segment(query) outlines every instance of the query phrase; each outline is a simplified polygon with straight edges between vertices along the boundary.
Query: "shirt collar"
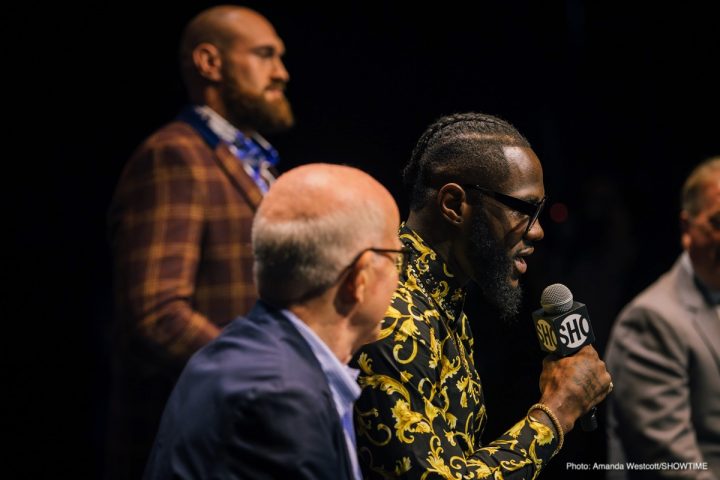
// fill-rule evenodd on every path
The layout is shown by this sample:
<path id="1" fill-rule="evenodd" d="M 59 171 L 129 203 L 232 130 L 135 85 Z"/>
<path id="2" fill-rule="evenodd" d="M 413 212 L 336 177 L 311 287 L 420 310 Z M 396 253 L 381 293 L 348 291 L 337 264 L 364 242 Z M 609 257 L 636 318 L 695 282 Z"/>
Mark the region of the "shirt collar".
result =
<path id="1" fill-rule="evenodd" d="M 194 105 L 193 109 L 206 123 L 209 129 L 214 133 L 222 140 L 228 143 L 233 144 L 239 130 L 232 125 L 224 118 L 207 105 Z"/>
<path id="2" fill-rule="evenodd" d="M 707 302 L 715 306 L 720 305 L 720 291 L 714 290 L 708 286 L 699 278 L 695 275 L 691 260 L 688 252 L 684 251 L 682 255 L 681 262 L 682 267 L 690 274 L 699 290 Z"/>
<path id="3" fill-rule="evenodd" d="M 193 110 L 205 121 L 208 128 L 222 140 L 232 145 L 234 145 L 239 135 L 245 137 L 247 137 L 223 117 L 207 105 L 193 105 Z M 259 133 L 255 132 L 249 137 L 264 149 L 268 150 L 272 148 L 271 144 Z"/>
<path id="4" fill-rule="evenodd" d="M 309 345 L 315 357 L 318 361 L 327 379 L 333 395 L 333 399 L 340 418 L 344 416 L 347 411 L 351 410 L 354 402 L 360 396 L 361 390 L 357 382 L 358 370 L 341 363 L 327 345 L 318 337 L 316 333 L 294 314 L 290 310 L 284 309 L 283 313 Z"/>
<path id="5" fill-rule="evenodd" d="M 400 229 L 400 239 L 405 246 L 410 248 L 410 269 L 406 273 L 411 284 L 414 276 L 419 283 L 419 287 L 434 300 L 443 311 L 452 324 L 460 320 L 462 316 L 462 312 L 467 291 L 450 270 L 445 260 L 432 249 L 414 230 L 403 224 Z"/>

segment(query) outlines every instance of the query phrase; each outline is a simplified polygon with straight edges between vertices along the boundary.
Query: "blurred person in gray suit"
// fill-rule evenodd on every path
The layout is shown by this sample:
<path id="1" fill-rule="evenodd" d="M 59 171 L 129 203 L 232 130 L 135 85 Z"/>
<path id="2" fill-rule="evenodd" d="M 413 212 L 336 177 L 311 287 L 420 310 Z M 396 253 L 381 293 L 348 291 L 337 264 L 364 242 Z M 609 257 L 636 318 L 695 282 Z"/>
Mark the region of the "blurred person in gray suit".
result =
<path id="1" fill-rule="evenodd" d="M 667 478 L 720 479 L 720 156 L 704 162 L 693 170 L 683 186 L 681 220 L 683 252 L 672 268 L 633 300 L 620 314 L 612 332 L 606 353 L 606 363 L 614 380 L 615 390 L 608 398 L 608 454 L 610 463 L 623 462 L 624 470 L 612 471 L 608 478 Z M 632 470 L 626 462 L 640 464 L 648 470 Z"/>

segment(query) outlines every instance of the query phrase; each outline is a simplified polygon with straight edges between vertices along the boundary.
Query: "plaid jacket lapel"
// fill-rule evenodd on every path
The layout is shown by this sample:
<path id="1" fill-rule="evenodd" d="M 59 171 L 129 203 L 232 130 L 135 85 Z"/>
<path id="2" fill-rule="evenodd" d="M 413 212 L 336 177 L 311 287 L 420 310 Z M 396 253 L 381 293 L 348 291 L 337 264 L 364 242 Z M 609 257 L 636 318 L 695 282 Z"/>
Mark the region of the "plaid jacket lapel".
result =
<path id="1" fill-rule="evenodd" d="M 262 193 L 252 178 L 246 173 L 237 157 L 230 151 L 229 147 L 222 142 L 219 142 L 215 149 L 215 157 L 219 167 L 228 177 L 231 183 L 246 199 L 254 211 L 257 209 L 263 197 Z"/>

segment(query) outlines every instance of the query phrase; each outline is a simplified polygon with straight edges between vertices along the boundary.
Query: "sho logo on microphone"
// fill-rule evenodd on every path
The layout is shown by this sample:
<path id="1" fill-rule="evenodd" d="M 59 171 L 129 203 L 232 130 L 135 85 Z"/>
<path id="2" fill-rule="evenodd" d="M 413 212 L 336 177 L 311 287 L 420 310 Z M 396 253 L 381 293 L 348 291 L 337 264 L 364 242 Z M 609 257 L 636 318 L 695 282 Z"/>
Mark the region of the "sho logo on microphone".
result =
<path id="1" fill-rule="evenodd" d="M 585 345 L 592 343 L 595 339 L 587 310 L 584 304 L 570 300 L 572 296 L 568 290 L 567 295 L 561 296 L 562 303 L 545 301 L 542 308 L 532 313 L 537 338 L 542 349 L 546 352 L 564 357 L 573 354 Z"/>
<path id="2" fill-rule="evenodd" d="M 541 345 L 545 347 L 546 351 L 555 351 L 557 348 L 557 338 L 555 332 L 550 324 L 545 320 L 541 319 L 536 322 L 536 331 Z"/>
<path id="3" fill-rule="evenodd" d="M 575 313 L 568 316 L 561 321 L 559 328 L 559 335 L 561 343 L 570 348 L 574 348 L 583 346 L 591 332 L 590 322 L 587 318 L 579 314 Z"/>

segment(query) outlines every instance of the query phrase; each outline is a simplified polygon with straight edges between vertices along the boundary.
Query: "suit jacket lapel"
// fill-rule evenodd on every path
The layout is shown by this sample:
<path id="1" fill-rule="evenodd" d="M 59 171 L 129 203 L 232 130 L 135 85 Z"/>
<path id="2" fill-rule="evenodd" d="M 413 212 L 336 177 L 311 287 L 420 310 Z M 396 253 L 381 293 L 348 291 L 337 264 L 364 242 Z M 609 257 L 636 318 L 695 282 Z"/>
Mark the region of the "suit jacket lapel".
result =
<path id="1" fill-rule="evenodd" d="M 332 425 L 334 437 L 334 444 L 342 464 L 341 467 L 346 476 L 339 476 L 338 478 L 354 479 L 354 474 L 347 443 L 345 439 L 345 431 L 335 405 L 330 388 L 321 366 L 307 343 L 302 336 L 290 322 L 279 311 L 259 300 L 248 315 L 249 317 L 269 315 L 275 319 L 280 330 L 279 335 L 290 341 L 301 355 L 316 366 L 317 378 L 312 384 L 320 389 L 325 402 L 325 407 L 333 419 Z"/>
<path id="2" fill-rule="evenodd" d="M 188 105 L 178 116 L 178 120 L 188 124 L 201 136 L 210 149 L 214 150 L 214 159 L 220 168 L 228 178 L 232 184 L 247 201 L 253 211 L 255 211 L 261 202 L 263 195 L 260 189 L 254 181 L 245 171 L 240 162 L 227 146 L 192 107 Z"/>
<path id="3" fill-rule="evenodd" d="M 247 174 L 238 159 L 223 142 L 219 142 L 215 149 L 215 158 L 221 170 L 226 174 L 233 185 L 246 199 L 253 210 L 257 209 L 263 197 L 263 195 L 259 188 L 252 178 Z"/>
<path id="4" fill-rule="evenodd" d="M 674 267 L 678 276 L 678 285 L 681 297 L 686 307 L 691 313 L 692 322 L 715 359 L 719 370 L 720 370 L 720 332 L 720 320 L 711 306 L 705 300 L 695 284 L 693 279 L 689 272 L 684 268 L 679 260 Z"/>
<path id="5" fill-rule="evenodd" d="M 712 353 L 716 361 L 720 374 L 720 320 L 711 307 L 704 305 L 693 317 L 693 321 L 700 334 L 701 337 L 708 348 Z"/>

